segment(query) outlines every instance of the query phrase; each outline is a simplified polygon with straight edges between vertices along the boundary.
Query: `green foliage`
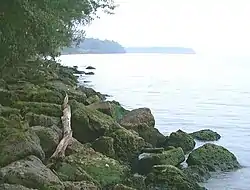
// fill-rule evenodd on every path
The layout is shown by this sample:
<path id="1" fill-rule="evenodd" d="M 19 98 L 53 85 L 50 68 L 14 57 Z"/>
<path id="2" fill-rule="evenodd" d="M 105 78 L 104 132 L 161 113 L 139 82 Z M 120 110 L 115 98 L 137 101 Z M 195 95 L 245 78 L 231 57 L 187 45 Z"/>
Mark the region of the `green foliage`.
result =
<path id="1" fill-rule="evenodd" d="M 38 55 L 43 57 L 50 56 L 53 58 L 57 56 L 60 48 L 67 46 L 72 42 L 82 38 L 84 34 L 81 26 L 89 24 L 93 19 L 97 17 L 97 12 L 100 10 L 109 13 L 115 8 L 113 0 L 55 0 L 5 0 L 1 1 L 0 20 L 0 66 L 10 63 L 14 64 L 21 60 L 25 60 L 34 57 Z"/>

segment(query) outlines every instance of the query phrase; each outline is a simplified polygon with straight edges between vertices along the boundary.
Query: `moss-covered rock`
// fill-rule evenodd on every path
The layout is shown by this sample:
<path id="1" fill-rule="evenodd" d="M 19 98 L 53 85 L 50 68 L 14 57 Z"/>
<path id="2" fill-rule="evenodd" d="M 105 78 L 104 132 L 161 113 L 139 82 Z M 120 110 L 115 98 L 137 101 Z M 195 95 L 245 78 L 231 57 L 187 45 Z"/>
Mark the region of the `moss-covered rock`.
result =
<path id="1" fill-rule="evenodd" d="M 0 189 L 3 190 L 36 190 L 34 189 L 28 188 L 21 185 L 14 184 L 10 184 L 4 183 L 5 184 L 0 184 Z"/>
<path id="2" fill-rule="evenodd" d="M 111 158 L 109 158 L 97 152 L 93 151 L 93 149 L 85 149 L 85 151 L 67 156 L 68 157 L 65 157 L 62 163 L 57 165 L 56 171 L 60 173 L 61 177 L 63 174 L 69 178 L 76 177 L 76 176 L 81 179 L 87 175 L 82 176 L 80 171 L 84 171 L 87 173 L 82 172 L 82 173 L 86 174 L 86 173 L 92 178 L 103 186 L 105 186 L 111 184 L 120 183 L 125 177 L 128 171 L 127 167 L 122 165 L 117 161 Z"/>
<path id="3" fill-rule="evenodd" d="M 29 124 L 31 126 L 39 126 L 50 127 L 54 125 L 59 127 L 60 129 L 61 127 L 61 121 L 60 117 L 54 117 L 48 116 L 41 114 L 37 114 L 30 112 L 25 115 L 25 119 Z"/>
<path id="4" fill-rule="evenodd" d="M 174 149 L 160 153 L 143 153 L 139 155 L 139 157 L 137 169 L 139 174 L 147 174 L 151 172 L 154 165 L 170 165 L 177 166 L 185 160 L 185 156 L 183 151 L 180 147 L 175 149 Z"/>
<path id="5" fill-rule="evenodd" d="M 111 117 L 96 110 L 91 109 L 82 104 L 73 101 L 72 103 L 71 101 L 72 109 L 72 122 L 73 136 L 82 143 L 91 142 L 100 137 L 105 135 L 111 131 L 115 129 L 120 127 L 119 124 L 114 121 Z"/>
<path id="6" fill-rule="evenodd" d="M 101 112 L 110 116 L 116 120 L 117 121 L 119 121 L 125 114 L 129 112 L 129 111 L 125 109 L 118 103 L 114 101 L 110 102 L 111 101 L 107 101 L 105 102 L 100 102 L 89 105 L 88 107 L 92 109 L 95 109 Z"/>
<path id="7" fill-rule="evenodd" d="M 165 139 L 165 136 L 159 132 L 155 127 L 154 129 L 155 121 L 154 117 L 152 114 L 149 108 L 140 108 L 131 111 L 124 115 L 120 121 L 121 126 L 125 127 L 127 129 L 131 129 L 135 131 L 147 142 L 153 145 L 154 146 L 160 146 L 164 143 Z"/>
<path id="8" fill-rule="evenodd" d="M 122 184 L 116 184 L 113 188 L 113 190 L 137 190 L 131 187 L 126 186 Z"/>
<path id="9" fill-rule="evenodd" d="M 97 95 L 101 100 L 105 100 L 105 95 L 101 94 L 101 93 L 94 90 L 94 89 L 83 86 L 79 86 L 78 89 L 80 91 L 84 93 L 89 99 L 89 97 Z"/>
<path id="10" fill-rule="evenodd" d="M 0 127 L 0 166 L 4 166 L 12 162 L 23 158 L 30 155 L 35 155 L 41 159 L 43 160 L 45 157 L 45 155 L 40 145 L 40 141 L 36 134 L 29 130 L 30 129 L 22 128 L 17 128 L 8 125 L 12 123 L 11 122 L 6 120 L 2 122 L 6 122 L 7 126 L 3 127 Z"/>
<path id="11" fill-rule="evenodd" d="M 98 95 L 95 95 L 88 97 L 86 100 L 87 105 L 94 104 L 92 103 L 97 103 L 101 101 L 100 97 Z"/>
<path id="12" fill-rule="evenodd" d="M 0 87 L 0 104 L 4 106 L 10 106 L 14 103 L 13 102 L 17 100 L 17 97 L 14 91 L 9 91 L 5 89 L 1 89 Z"/>
<path id="13" fill-rule="evenodd" d="M 60 129 L 55 126 L 52 126 L 51 128 L 40 126 L 35 126 L 31 128 L 37 135 L 39 137 L 41 146 L 43 150 L 45 153 L 46 158 L 48 158 L 52 155 L 56 148 L 59 143 L 60 139 L 60 138 L 62 135 L 62 133 Z"/>
<path id="14" fill-rule="evenodd" d="M 42 114 L 55 117 L 61 117 L 62 113 L 61 105 L 48 103 L 34 102 L 28 102 L 18 101 L 14 103 L 13 107 L 20 109 L 23 114 L 25 114 L 31 112 L 35 113 L 36 114 Z"/>
<path id="15" fill-rule="evenodd" d="M 166 139 L 165 146 L 169 146 L 180 147 L 183 149 L 184 153 L 187 153 L 193 150 L 196 144 L 192 136 L 191 136 L 185 132 L 181 130 L 178 130 L 178 131 L 171 133 L 169 137 L 167 138 Z"/>
<path id="16" fill-rule="evenodd" d="M 65 152 L 66 156 L 77 153 L 88 152 L 91 150 L 93 152 L 95 151 L 92 149 L 91 148 L 91 143 L 87 143 L 83 144 L 79 142 L 79 141 L 74 138 L 72 138 L 71 141 L 67 147 L 66 151 Z"/>
<path id="17" fill-rule="evenodd" d="M 228 171 L 239 168 L 240 166 L 239 161 L 238 163 L 237 159 L 234 154 L 229 151 L 225 148 L 221 146 L 209 143 L 206 144 L 194 150 L 189 156 L 187 160 L 188 165 L 202 165 L 206 166 L 209 170 L 210 171 Z"/>
<path id="18" fill-rule="evenodd" d="M 63 190 L 63 186 L 61 182 L 57 176 L 40 161 L 37 157 L 33 156 L 29 156 L 24 159 L 14 162 L 0 169 L 0 175 L 4 183 L 17 184 L 19 184 L 29 188 L 34 188 L 43 190 Z"/>
<path id="19" fill-rule="evenodd" d="M 67 181 L 69 182 L 64 182 L 63 185 L 64 183 L 64 187 L 65 189 L 63 190 L 100 190 L 100 188 L 93 183 L 89 181 L 73 182 Z"/>
<path id="20" fill-rule="evenodd" d="M 211 173 L 210 175 L 208 168 L 204 167 L 206 166 L 199 165 L 201 166 L 197 165 L 193 165 L 183 169 L 183 171 L 188 177 L 188 178 L 193 180 L 197 182 L 205 182 L 211 177 Z"/>
<path id="21" fill-rule="evenodd" d="M 140 175 L 136 173 L 136 174 L 131 175 L 126 178 L 124 182 L 124 184 L 130 187 L 132 187 L 136 189 L 137 190 L 145 190 L 146 188 L 146 186 L 145 181 L 146 177 L 142 175 Z"/>
<path id="22" fill-rule="evenodd" d="M 136 134 L 124 128 L 119 128 L 121 129 L 118 129 L 109 135 L 114 139 L 114 147 L 116 155 L 116 156 L 119 160 L 126 161 L 126 162 L 129 161 L 130 162 L 139 155 L 140 152 L 142 148 L 143 148 L 147 145 L 146 144 L 143 138 L 140 137 Z"/>
<path id="23" fill-rule="evenodd" d="M 196 132 L 190 133 L 190 134 L 193 138 L 198 140 L 201 141 L 216 141 L 220 139 L 221 137 L 218 133 L 213 131 L 209 129 L 203 129 L 205 130 L 201 130 Z"/>
<path id="24" fill-rule="evenodd" d="M 7 119 L 21 121 L 22 119 L 22 117 L 19 109 L 11 108 L 12 107 L 8 107 L 2 106 L 0 103 L 0 116 L 7 118 Z"/>
<path id="25" fill-rule="evenodd" d="M 92 143 L 92 147 L 93 147 L 95 151 L 99 152 L 109 157 L 113 158 L 115 157 L 114 144 L 114 139 L 110 137 L 102 136 L 97 139 Z"/>
<path id="26" fill-rule="evenodd" d="M 174 190 L 203 190 L 206 188 L 201 187 L 195 182 L 191 180 L 179 169 L 171 165 L 157 165 L 159 166 L 154 166 L 154 170 L 147 176 L 146 183 L 149 189 Z"/>

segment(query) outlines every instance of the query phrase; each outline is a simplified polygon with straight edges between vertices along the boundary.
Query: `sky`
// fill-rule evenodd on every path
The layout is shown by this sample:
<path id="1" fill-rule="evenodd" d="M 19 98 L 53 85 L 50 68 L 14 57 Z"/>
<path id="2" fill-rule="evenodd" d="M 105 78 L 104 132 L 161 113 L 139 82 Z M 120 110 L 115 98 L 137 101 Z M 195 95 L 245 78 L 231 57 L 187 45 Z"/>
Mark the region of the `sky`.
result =
<path id="1" fill-rule="evenodd" d="M 94 21 L 87 29 L 87 36 L 96 38 L 114 40 L 126 47 L 131 46 L 173 46 L 190 47 L 194 49 L 198 52 L 213 52 L 241 54 L 250 54 L 250 0 L 153 0 L 114 0 L 119 6 L 115 11 L 115 15 L 110 15 L 100 14 L 101 18 Z"/>

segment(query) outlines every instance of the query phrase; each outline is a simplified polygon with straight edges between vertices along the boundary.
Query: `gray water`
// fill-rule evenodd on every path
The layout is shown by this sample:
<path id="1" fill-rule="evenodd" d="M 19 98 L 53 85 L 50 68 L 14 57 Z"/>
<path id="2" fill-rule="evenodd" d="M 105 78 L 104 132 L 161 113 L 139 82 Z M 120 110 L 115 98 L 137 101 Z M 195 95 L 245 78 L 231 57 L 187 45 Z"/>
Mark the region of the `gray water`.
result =
<path id="1" fill-rule="evenodd" d="M 250 57 L 236 57 L 230 56 L 226 57 L 198 55 L 177 55 L 155 54 L 117 54 L 115 55 L 69 55 L 61 57 L 62 63 L 71 66 L 76 65 L 83 70 L 86 66 L 91 65 L 97 68 L 94 76 L 81 77 L 80 82 L 91 81 L 88 85 L 101 92 L 112 96 L 111 99 L 118 100 L 125 108 L 132 109 L 142 107 L 149 107 L 154 115 L 156 120 L 156 127 L 163 133 L 168 134 L 179 129 L 189 132 L 207 128 L 217 131 L 223 137 L 216 144 L 224 146 L 235 154 L 243 168 L 234 172 L 222 173 L 214 175 L 205 185 L 209 190 L 250 190 L 250 116 Z"/>

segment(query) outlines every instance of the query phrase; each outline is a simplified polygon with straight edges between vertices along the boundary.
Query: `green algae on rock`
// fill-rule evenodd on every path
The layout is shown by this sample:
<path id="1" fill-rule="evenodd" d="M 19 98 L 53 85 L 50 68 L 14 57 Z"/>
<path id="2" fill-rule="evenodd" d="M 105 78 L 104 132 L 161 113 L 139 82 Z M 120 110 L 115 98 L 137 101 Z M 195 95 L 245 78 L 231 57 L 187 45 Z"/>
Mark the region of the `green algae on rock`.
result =
<path id="1" fill-rule="evenodd" d="M 187 160 L 188 165 L 202 165 L 206 166 L 209 170 L 210 171 L 229 171 L 235 169 L 240 168 L 240 165 L 236 158 L 234 154 L 229 151 L 225 148 L 221 146 L 209 143 L 206 144 L 196 149 L 192 152 L 190 154 Z"/>
<path id="2" fill-rule="evenodd" d="M 64 186 L 65 189 L 63 190 L 100 190 L 100 188 L 93 183 L 89 181 L 84 181 L 76 182 L 66 181 L 68 182 L 63 182 Z"/>
<path id="3" fill-rule="evenodd" d="M 191 133 L 189 134 L 195 139 L 201 141 L 216 141 L 220 139 L 221 137 L 218 133 L 213 131 L 209 129 L 206 129 L 202 130 Z"/>
<path id="4" fill-rule="evenodd" d="M 166 138 L 165 146 L 169 146 L 180 147 L 183 149 L 184 153 L 187 153 L 193 150 L 196 144 L 192 136 L 191 136 L 185 132 L 181 130 L 178 130 L 178 131 L 171 133 L 169 137 Z"/>
<path id="5" fill-rule="evenodd" d="M 40 161 L 37 157 L 33 156 L 29 156 L 25 158 L 12 163 L 0 169 L 0 175 L 4 183 L 17 184 L 19 184 L 29 188 L 34 188 L 50 190 L 63 190 L 63 186 L 61 182 L 57 176 Z"/>
<path id="6" fill-rule="evenodd" d="M 154 165 L 154 170 L 149 174 L 148 175 L 146 179 L 146 183 L 149 189 L 174 190 L 205 190 L 205 188 L 200 186 L 195 182 L 191 180 L 179 169 L 171 165 L 156 165 L 155 167 Z"/>
<path id="7" fill-rule="evenodd" d="M 94 150 L 103 154 L 109 157 L 114 158 L 115 156 L 114 143 L 114 139 L 111 137 L 102 136 L 95 140 L 92 144 L 92 146 Z"/>
<path id="8" fill-rule="evenodd" d="M 188 167 L 183 169 L 183 171 L 188 177 L 188 178 L 193 180 L 197 182 L 206 182 L 211 176 L 207 167 L 202 165 L 191 165 L 193 166 L 188 166 Z"/>
<path id="9" fill-rule="evenodd" d="M 0 189 L 3 190 L 36 190 L 34 189 L 28 188 L 21 185 L 13 184 L 3 183 L 5 184 L 0 184 Z"/>
<path id="10" fill-rule="evenodd" d="M 138 164 L 137 169 L 139 174 L 146 174 L 150 173 L 155 165 L 170 165 L 177 166 L 182 163 L 185 159 L 185 156 L 183 151 L 181 147 L 166 151 L 165 151 L 161 153 L 144 153 L 140 154 L 138 160 Z"/>

